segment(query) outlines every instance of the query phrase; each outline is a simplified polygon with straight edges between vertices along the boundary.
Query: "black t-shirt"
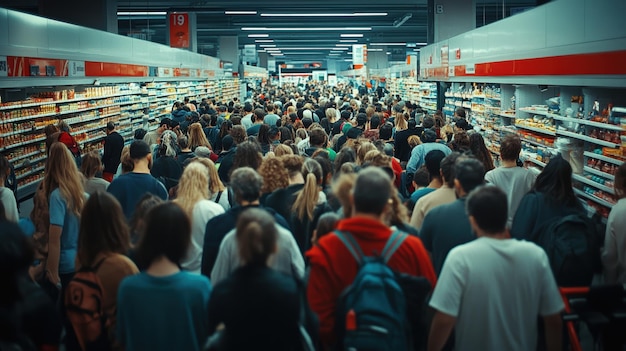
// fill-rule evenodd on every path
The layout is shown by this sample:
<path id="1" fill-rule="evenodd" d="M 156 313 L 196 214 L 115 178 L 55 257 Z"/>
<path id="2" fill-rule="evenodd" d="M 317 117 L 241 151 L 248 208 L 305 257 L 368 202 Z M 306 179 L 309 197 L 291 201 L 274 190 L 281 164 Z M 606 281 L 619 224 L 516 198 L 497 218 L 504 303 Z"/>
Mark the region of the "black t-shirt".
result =
<path id="1" fill-rule="evenodd" d="M 264 205 L 275 210 L 275 211 L 286 219 L 289 219 L 291 216 L 291 208 L 294 202 L 296 193 L 304 188 L 304 184 L 294 184 L 282 189 L 278 189 L 268 196 L 266 200 Z"/>

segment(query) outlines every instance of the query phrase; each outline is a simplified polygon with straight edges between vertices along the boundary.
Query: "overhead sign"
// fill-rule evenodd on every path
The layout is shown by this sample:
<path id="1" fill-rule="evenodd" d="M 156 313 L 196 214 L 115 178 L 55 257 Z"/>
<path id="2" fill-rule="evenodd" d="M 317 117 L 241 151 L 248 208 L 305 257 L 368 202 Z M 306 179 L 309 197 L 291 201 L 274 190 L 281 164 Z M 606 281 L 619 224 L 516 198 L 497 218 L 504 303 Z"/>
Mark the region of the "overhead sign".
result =
<path id="1" fill-rule="evenodd" d="M 362 44 L 354 44 L 352 48 L 352 55 L 353 65 L 362 65 L 366 64 L 367 60 L 367 46 Z"/>
<path id="2" fill-rule="evenodd" d="M 189 13 L 169 13 L 169 25 L 170 43 L 170 47 L 179 48 L 190 48 L 190 36 Z"/>

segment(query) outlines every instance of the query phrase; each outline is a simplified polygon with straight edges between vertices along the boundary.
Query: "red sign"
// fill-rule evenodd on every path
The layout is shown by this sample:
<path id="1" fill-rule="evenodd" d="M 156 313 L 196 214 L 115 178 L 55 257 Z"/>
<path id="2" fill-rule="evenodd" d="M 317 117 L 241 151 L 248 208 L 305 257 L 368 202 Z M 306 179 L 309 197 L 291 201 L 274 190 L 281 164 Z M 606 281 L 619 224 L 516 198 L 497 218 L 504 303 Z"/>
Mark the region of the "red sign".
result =
<path id="1" fill-rule="evenodd" d="M 170 45 L 171 47 L 178 48 L 190 48 L 190 34 L 189 17 L 188 13 L 170 13 L 169 16 Z"/>
<path id="2" fill-rule="evenodd" d="M 456 57 L 457 60 L 461 59 L 461 51 L 460 49 L 456 49 L 455 51 Z"/>

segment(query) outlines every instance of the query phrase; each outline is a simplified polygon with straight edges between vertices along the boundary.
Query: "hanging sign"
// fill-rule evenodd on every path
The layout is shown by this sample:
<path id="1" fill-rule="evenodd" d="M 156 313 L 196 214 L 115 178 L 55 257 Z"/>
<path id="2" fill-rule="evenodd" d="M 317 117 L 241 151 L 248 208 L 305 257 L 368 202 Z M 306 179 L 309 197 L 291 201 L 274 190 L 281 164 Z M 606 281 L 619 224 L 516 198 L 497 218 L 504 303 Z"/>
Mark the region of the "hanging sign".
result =
<path id="1" fill-rule="evenodd" d="M 367 60 L 367 46 L 362 44 L 355 44 L 352 48 L 352 53 L 353 65 L 362 65 L 366 64 Z"/>
<path id="2" fill-rule="evenodd" d="M 190 32 L 189 17 L 188 13 L 169 13 L 169 25 L 170 43 L 170 47 L 179 48 L 190 48 Z"/>

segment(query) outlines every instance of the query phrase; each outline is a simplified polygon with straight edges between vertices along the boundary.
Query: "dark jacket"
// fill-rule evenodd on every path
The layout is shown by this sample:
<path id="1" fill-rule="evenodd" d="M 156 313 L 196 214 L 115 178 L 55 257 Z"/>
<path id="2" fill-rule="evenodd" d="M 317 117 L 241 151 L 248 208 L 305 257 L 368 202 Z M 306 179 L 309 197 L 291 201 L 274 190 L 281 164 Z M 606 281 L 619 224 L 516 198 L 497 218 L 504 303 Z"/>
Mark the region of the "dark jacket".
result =
<path id="1" fill-rule="evenodd" d="M 265 266 L 251 264 L 239 268 L 223 281 L 215 286 L 212 292 L 208 310 L 209 320 L 209 334 L 213 334 L 219 324 L 224 324 L 225 328 L 223 332 L 219 350 L 301 350 L 300 333 L 298 327 L 301 300 L 297 283 L 293 278 Z"/>
<path id="2" fill-rule="evenodd" d="M 237 220 L 239 216 L 245 209 L 258 206 L 233 206 L 223 214 L 216 216 L 209 220 L 206 226 L 203 248 L 201 273 L 209 278 L 218 255 L 219 249 L 222 241 L 227 234 L 236 227 Z M 267 208 L 263 208 L 274 216 L 276 223 L 290 231 L 290 227 L 285 218 L 278 214 L 274 210 Z"/>
<path id="3" fill-rule="evenodd" d="M 230 178 L 230 171 L 232 167 L 234 161 L 234 157 L 236 152 L 236 148 L 234 147 L 228 151 L 224 151 L 220 153 L 216 163 L 219 163 L 220 165 L 218 169 L 218 174 L 222 182 L 228 183 Z"/>
<path id="4" fill-rule="evenodd" d="M 171 112 L 172 120 L 177 122 L 180 123 L 184 122 L 185 121 L 187 116 L 189 113 L 183 109 L 179 109 Z"/>
<path id="5" fill-rule="evenodd" d="M 568 206 L 558 203 L 543 193 L 531 191 L 522 198 L 514 217 L 510 232 L 513 238 L 531 240 L 532 235 L 544 225 L 551 221 L 562 218 L 568 215 L 577 213 L 585 215 L 582 206 Z"/>
<path id="6" fill-rule="evenodd" d="M 104 150 L 102 160 L 104 167 L 104 172 L 111 173 L 116 173 L 118 166 L 120 162 L 122 150 L 124 146 L 124 138 L 116 131 L 112 131 L 104 140 Z"/>
<path id="7" fill-rule="evenodd" d="M 417 129 L 408 129 L 396 132 L 394 146 L 394 157 L 398 158 L 402 162 L 408 162 L 411 152 L 411 148 L 408 143 L 409 136 L 414 135 L 421 135 L 421 130 Z"/>
<path id="8" fill-rule="evenodd" d="M 178 162 L 174 157 L 162 156 L 155 160 L 153 165 L 151 169 L 151 173 L 153 177 L 162 182 L 165 186 L 167 190 L 177 185 L 179 181 L 183 171 L 181 166 Z"/>

